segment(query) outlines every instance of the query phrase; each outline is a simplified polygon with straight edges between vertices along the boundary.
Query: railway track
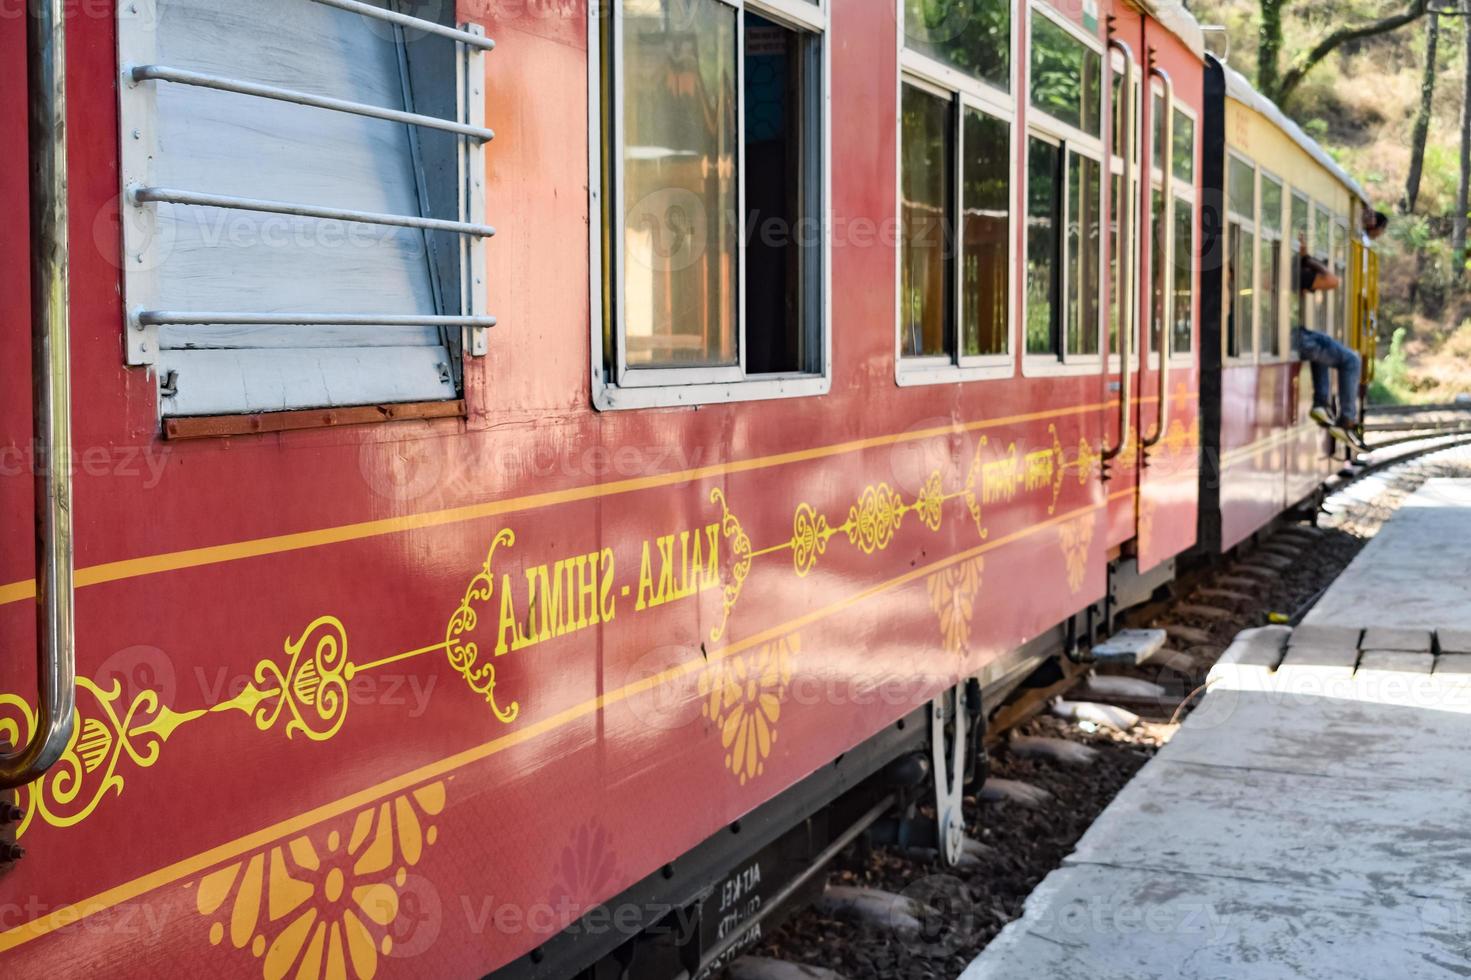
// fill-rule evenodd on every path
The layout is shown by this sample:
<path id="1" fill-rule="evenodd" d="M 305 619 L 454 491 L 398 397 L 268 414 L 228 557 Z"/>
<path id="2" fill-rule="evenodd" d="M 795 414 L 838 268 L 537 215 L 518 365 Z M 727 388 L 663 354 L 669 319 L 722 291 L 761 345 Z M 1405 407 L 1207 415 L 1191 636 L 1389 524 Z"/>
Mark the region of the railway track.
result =
<path id="1" fill-rule="evenodd" d="M 1377 444 L 1361 462 L 1330 482 L 1319 510 L 1300 521 L 1269 528 L 1212 566 L 1193 569 L 1177 580 L 1168 599 L 1138 608 L 1126 616 L 1126 625 L 1163 628 L 1169 637 L 1165 650 L 1137 667 L 1096 667 L 1085 662 L 1065 666 L 1064 676 L 1051 684 L 1018 690 L 993 716 L 987 739 L 990 779 L 964 802 L 968 834 L 975 843 L 967 864 L 947 870 L 928 852 L 876 846 L 863 835 L 836 857 L 828 873 L 828 899 L 799 911 L 728 971 L 729 980 L 783 980 L 804 977 L 850 980 L 952 978 L 1014 917 L 1035 885 L 1064 859 L 1096 816 L 1172 733 L 1188 711 L 1211 666 L 1239 630 L 1301 615 L 1340 573 L 1407 495 L 1432 476 L 1471 476 L 1471 405 L 1374 411 L 1367 431 L 1408 435 Z M 1049 710 L 1058 697 L 1082 697 L 1097 676 L 1112 693 L 1102 700 L 1139 718 L 1123 730 L 1105 723 L 1066 721 Z M 1453 411 L 1464 417 L 1466 429 L 1446 430 L 1439 415 Z"/>
<path id="2" fill-rule="evenodd" d="M 1384 446 L 1387 442 L 1410 441 L 1421 438 L 1427 433 L 1471 434 L 1471 402 L 1436 405 L 1382 406 L 1372 408 L 1366 413 L 1364 429 L 1365 436 L 1372 446 Z"/>

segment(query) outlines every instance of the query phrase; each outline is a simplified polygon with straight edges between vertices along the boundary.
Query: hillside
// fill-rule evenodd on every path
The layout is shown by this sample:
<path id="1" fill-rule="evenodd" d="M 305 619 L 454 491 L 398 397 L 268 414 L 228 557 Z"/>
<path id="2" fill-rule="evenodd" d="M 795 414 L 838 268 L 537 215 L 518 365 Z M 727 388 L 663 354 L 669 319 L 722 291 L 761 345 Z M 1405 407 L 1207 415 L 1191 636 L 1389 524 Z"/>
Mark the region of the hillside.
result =
<path id="1" fill-rule="evenodd" d="M 1375 393 L 1380 400 L 1447 401 L 1471 390 L 1471 274 L 1458 284 L 1452 275 L 1451 228 L 1456 199 L 1460 118 L 1465 77 L 1466 17 L 1441 17 L 1432 116 L 1419 195 L 1413 214 L 1399 214 L 1411 157 L 1412 136 L 1420 99 L 1429 25 L 1428 16 L 1394 32 L 1345 45 L 1315 68 L 1283 107 L 1363 184 L 1378 208 L 1393 216 L 1391 232 L 1383 241 L 1380 352 L 1388 358 L 1395 331 L 1405 330 L 1391 361 L 1382 365 Z M 1283 68 L 1331 31 L 1347 25 L 1367 23 L 1406 8 L 1404 0 L 1299 0 L 1283 9 Z M 1261 8 L 1256 0 L 1202 0 L 1189 5 L 1200 23 L 1225 25 L 1230 39 L 1229 63 L 1255 80 Z"/>

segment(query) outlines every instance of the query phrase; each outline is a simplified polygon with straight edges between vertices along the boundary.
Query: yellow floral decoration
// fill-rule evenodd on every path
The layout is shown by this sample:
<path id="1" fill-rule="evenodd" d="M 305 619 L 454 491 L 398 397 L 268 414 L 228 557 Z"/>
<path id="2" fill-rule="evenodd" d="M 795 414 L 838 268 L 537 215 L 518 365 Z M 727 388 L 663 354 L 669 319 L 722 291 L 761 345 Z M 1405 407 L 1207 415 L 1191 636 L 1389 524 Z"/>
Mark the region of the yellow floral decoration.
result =
<path id="1" fill-rule="evenodd" d="M 714 723 L 720 733 L 725 765 L 744 784 L 762 774 L 777 737 L 777 727 L 792 676 L 791 659 L 800 649 L 800 635 L 792 634 L 764 645 L 750 652 L 731 656 L 712 664 L 701 674 L 699 686 L 703 715 Z"/>
<path id="2" fill-rule="evenodd" d="M 981 589 L 984 558 L 979 556 L 972 559 L 949 566 L 927 577 L 926 584 L 932 609 L 938 616 L 945 650 L 950 653 L 960 653 L 968 648 L 975 601 Z"/>
<path id="3" fill-rule="evenodd" d="M 400 915 L 399 894 L 407 879 L 407 869 L 416 865 L 437 837 L 437 829 L 429 820 L 444 810 L 445 783 L 436 782 L 358 812 L 346 842 L 335 828 L 322 840 L 308 833 L 208 874 L 197 883 L 196 906 L 199 914 L 213 920 L 208 933 L 211 945 L 229 947 L 256 958 L 264 980 L 278 980 L 289 975 L 306 980 L 370 980 L 377 972 L 379 958 L 393 951 L 389 928 Z"/>
<path id="4" fill-rule="evenodd" d="M 1064 558 L 1067 582 L 1071 592 L 1076 593 L 1080 590 L 1086 580 L 1088 564 L 1088 556 L 1095 530 L 1095 518 L 1092 512 L 1075 519 L 1061 523 L 1058 527 L 1059 533 L 1059 544 Z"/>

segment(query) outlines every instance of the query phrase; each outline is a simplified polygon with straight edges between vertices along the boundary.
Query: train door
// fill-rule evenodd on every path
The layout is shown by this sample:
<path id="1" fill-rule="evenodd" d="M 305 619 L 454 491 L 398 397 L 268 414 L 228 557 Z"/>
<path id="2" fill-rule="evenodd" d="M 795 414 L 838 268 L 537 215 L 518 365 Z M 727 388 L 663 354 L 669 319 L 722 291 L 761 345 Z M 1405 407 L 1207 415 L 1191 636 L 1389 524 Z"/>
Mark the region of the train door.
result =
<path id="1" fill-rule="evenodd" d="M 1199 202 L 1196 194 L 1202 65 L 1177 38 L 1147 18 L 1142 25 L 1145 112 L 1143 220 L 1138 255 L 1145 277 L 1142 281 L 1144 338 L 1136 360 L 1139 382 L 1136 425 L 1139 437 L 1136 531 L 1139 565 L 1143 571 L 1189 548 L 1196 541 L 1199 458 L 1197 339 L 1199 276 Z"/>

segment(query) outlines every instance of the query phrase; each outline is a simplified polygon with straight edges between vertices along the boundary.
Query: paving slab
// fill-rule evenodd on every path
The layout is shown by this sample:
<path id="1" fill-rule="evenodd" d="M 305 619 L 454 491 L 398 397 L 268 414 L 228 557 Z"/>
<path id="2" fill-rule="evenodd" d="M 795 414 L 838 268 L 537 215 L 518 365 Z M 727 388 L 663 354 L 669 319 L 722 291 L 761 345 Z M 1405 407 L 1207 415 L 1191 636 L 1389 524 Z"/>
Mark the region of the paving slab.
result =
<path id="1" fill-rule="evenodd" d="M 1363 895 L 1369 901 L 1382 894 L 1411 894 L 1454 902 L 1471 895 L 1471 801 L 1463 787 L 1452 782 L 1316 775 L 1257 768 L 1242 769 L 1168 761 L 1145 768 L 1113 801 L 1107 821 L 1095 822 L 1065 862 L 1233 877 Z"/>
<path id="2" fill-rule="evenodd" d="M 1428 652 L 1412 652 L 1373 650 L 1367 649 L 1361 652 L 1358 665 L 1359 674 L 1389 672 L 1428 674 L 1432 672 L 1435 656 Z"/>
<path id="3" fill-rule="evenodd" d="M 1440 652 L 1444 654 L 1471 654 L 1471 629 L 1441 628 L 1438 633 L 1438 640 Z"/>
<path id="4" fill-rule="evenodd" d="M 1436 660 L 1434 670 L 1435 674 L 1471 676 L 1471 654 L 1441 654 Z"/>
<path id="5" fill-rule="evenodd" d="M 1259 768 L 1332 777 L 1432 782 L 1444 781 L 1448 774 L 1468 771 L 1467 746 L 1471 744 L 1471 696 L 1464 685 L 1440 684 L 1434 709 L 1351 699 L 1363 690 L 1351 679 L 1293 689 L 1245 690 L 1216 684 L 1156 758 L 1172 762 L 1212 764 L 1238 769 Z"/>
<path id="6" fill-rule="evenodd" d="M 1024 918 L 1008 926 L 962 975 L 962 980 L 1255 980 L 1461 980 L 1471 972 L 1471 913 L 1462 906 L 1405 895 L 1370 905 L 1357 896 L 1342 896 L 1311 889 L 1206 875 L 1082 866 L 1066 866 L 1049 874 L 1027 900 Z"/>
<path id="7" fill-rule="evenodd" d="M 1302 646 L 1294 645 L 1289 647 L 1278 671 L 1310 671 L 1316 673 L 1352 675 L 1360 659 L 1360 651 L 1354 646 Z"/>
<path id="8" fill-rule="evenodd" d="M 1293 631 L 1289 642 L 1293 646 L 1337 646 L 1358 647 L 1363 630 L 1359 627 L 1333 623 L 1309 623 L 1305 622 Z"/>
<path id="9" fill-rule="evenodd" d="M 1407 499 L 1308 614 L 1303 625 L 1334 624 L 1366 628 L 1379 626 L 1439 630 L 1471 630 L 1471 518 L 1471 480 L 1438 478 L 1430 480 Z"/>
<path id="10" fill-rule="evenodd" d="M 1362 649 L 1375 650 L 1417 652 L 1429 652 L 1433 651 L 1434 635 L 1431 630 L 1420 628 L 1390 627 L 1379 626 L 1366 629 L 1360 645 Z"/>

